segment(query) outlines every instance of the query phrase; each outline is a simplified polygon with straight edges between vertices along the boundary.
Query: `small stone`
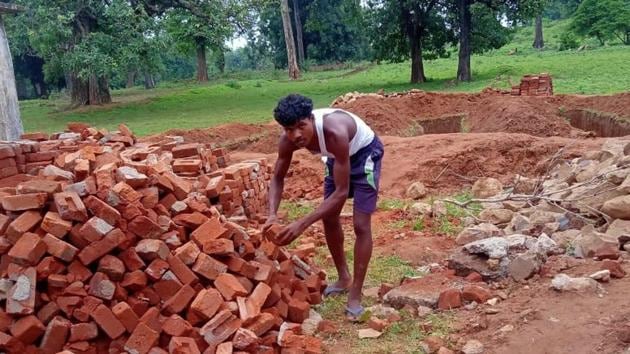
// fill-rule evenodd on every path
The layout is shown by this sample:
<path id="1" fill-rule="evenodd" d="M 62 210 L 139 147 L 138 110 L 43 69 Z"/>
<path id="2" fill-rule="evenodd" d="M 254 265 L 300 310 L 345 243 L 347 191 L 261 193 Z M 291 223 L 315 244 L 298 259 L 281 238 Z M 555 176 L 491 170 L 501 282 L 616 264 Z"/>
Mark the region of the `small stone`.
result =
<path id="1" fill-rule="evenodd" d="M 373 316 L 369 319 L 368 324 L 368 326 L 372 329 L 382 332 L 386 328 L 388 324 L 387 321 L 382 320 L 377 317 Z"/>
<path id="2" fill-rule="evenodd" d="M 488 308 L 484 310 L 484 313 L 489 314 L 497 314 L 501 311 L 499 309 L 495 308 Z"/>
<path id="3" fill-rule="evenodd" d="M 442 201 L 438 200 L 433 202 L 432 207 L 432 216 L 435 218 L 446 216 L 448 212 L 447 211 L 446 204 Z"/>
<path id="4" fill-rule="evenodd" d="M 445 347 L 441 347 L 438 351 L 437 354 L 453 354 L 455 353 L 451 350 Z"/>
<path id="5" fill-rule="evenodd" d="M 420 182 L 413 182 L 408 188 L 406 192 L 407 197 L 415 200 L 420 199 L 426 196 L 427 194 L 427 190 L 425 186 Z"/>
<path id="6" fill-rule="evenodd" d="M 484 209 L 479 215 L 480 219 L 492 224 L 496 225 L 501 224 L 505 224 L 509 223 L 512 219 L 514 212 L 510 210 L 506 209 Z"/>
<path id="7" fill-rule="evenodd" d="M 607 270 L 601 270 L 590 275 L 589 277 L 598 281 L 603 282 L 609 282 L 610 280 L 611 275 L 610 271 L 606 269 Z"/>
<path id="8" fill-rule="evenodd" d="M 486 305 L 487 304 L 491 306 L 496 306 L 498 304 L 499 300 L 498 298 L 493 298 L 486 301 Z"/>
<path id="9" fill-rule="evenodd" d="M 510 324 L 508 324 L 499 329 L 499 332 L 504 333 L 508 333 L 514 330 L 514 326 Z"/>
<path id="10" fill-rule="evenodd" d="M 495 259 L 499 259 L 507 256 L 509 247 L 508 243 L 505 238 L 499 237 L 492 237 L 481 240 L 469 243 L 464 246 L 464 249 L 468 252 L 472 254 L 484 254 L 491 258 Z"/>
<path id="11" fill-rule="evenodd" d="M 575 291 L 579 292 L 586 291 L 597 291 L 599 288 L 598 282 L 593 279 L 589 278 L 572 278 L 565 274 L 561 273 L 556 275 L 552 280 L 551 284 L 553 289 L 560 291 Z"/>
<path id="12" fill-rule="evenodd" d="M 428 336 L 422 341 L 420 345 L 422 350 L 426 353 L 428 354 L 432 354 L 437 353 L 439 349 L 445 345 L 445 343 L 443 339 L 439 337 L 435 336 Z"/>
<path id="13" fill-rule="evenodd" d="M 622 268 L 620 263 L 616 261 L 610 260 L 604 260 L 601 265 L 601 269 L 604 270 L 609 270 L 610 272 L 611 277 L 616 278 L 623 278 L 626 274 L 625 270 Z"/>
<path id="14" fill-rule="evenodd" d="M 463 354 L 480 354 L 484 353 L 484 347 L 482 343 L 477 340 L 468 340 L 462 349 Z"/>
<path id="15" fill-rule="evenodd" d="M 489 223 L 483 223 L 481 224 L 465 228 L 459 233 L 456 239 L 456 244 L 460 245 L 464 245 L 469 243 L 496 236 L 503 236 L 503 231 L 494 225 Z"/>
<path id="16" fill-rule="evenodd" d="M 433 313 L 434 312 L 433 309 L 425 306 L 418 306 L 417 311 L 417 316 L 420 318 L 427 316 Z"/>
<path id="17" fill-rule="evenodd" d="M 358 336 L 360 339 L 364 339 L 377 338 L 381 336 L 382 332 L 377 331 L 371 328 L 365 328 L 367 329 L 362 329 L 358 330 Z"/>
<path id="18" fill-rule="evenodd" d="M 431 205 L 427 203 L 421 202 L 417 202 L 412 204 L 409 208 L 409 212 L 412 216 L 416 216 L 420 217 L 421 216 L 430 215 L 432 210 Z"/>
<path id="19" fill-rule="evenodd" d="M 502 183 L 498 180 L 494 178 L 479 178 L 474 184 L 472 188 L 472 194 L 477 198 L 489 198 L 501 193 L 503 189 Z"/>

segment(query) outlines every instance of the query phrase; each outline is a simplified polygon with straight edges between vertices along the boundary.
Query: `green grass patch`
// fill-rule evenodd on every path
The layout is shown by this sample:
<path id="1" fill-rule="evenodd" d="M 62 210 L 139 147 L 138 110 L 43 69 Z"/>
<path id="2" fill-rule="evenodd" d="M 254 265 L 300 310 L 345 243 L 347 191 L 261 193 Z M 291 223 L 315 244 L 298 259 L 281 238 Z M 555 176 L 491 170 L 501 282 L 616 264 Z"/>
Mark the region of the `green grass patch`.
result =
<path id="1" fill-rule="evenodd" d="M 424 231 L 425 227 L 424 220 L 423 218 L 417 218 L 413 221 L 412 226 L 412 230 L 417 232 Z"/>
<path id="2" fill-rule="evenodd" d="M 329 106 L 333 99 L 348 92 L 375 92 L 382 89 L 386 92 L 397 92 L 414 88 L 432 91 L 461 92 L 477 92 L 487 87 L 506 89 L 518 82 L 523 74 L 547 72 L 553 76 L 555 93 L 594 94 L 608 94 L 627 91 L 630 86 L 630 46 L 615 45 L 600 47 L 587 40 L 588 49 L 581 51 L 558 51 L 560 36 L 567 24 L 561 21 L 547 23 L 545 27 L 546 49 L 541 51 L 531 48 L 533 28 L 529 27 L 519 30 L 511 43 L 500 49 L 473 56 L 471 60 L 474 81 L 456 84 L 457 54 L 447 58 L 424 61 L 428 82 L 417 84 L 409 84 L 410 62 L 374 64 L 359 72 L 351 66 L 342 70 L 318 72 L 306 71 L 300 80 L 290 81 L 284 71 L 231 73 L 206 84 L 198 84 L 192 81 L 182 82 L 160 82 L 155 90 L 145 90 L 139 87 L 112 91 L 114 104 L 101 107 L 89 107 L 68 111 L 64 110 L 69 104 L 67 96 L 56 94 L 49 100 L 20 101 L 21 114 L 26 131 L 38 131 L 51 132 L 63 130 L 69 121 L 85 122 L 100 128 L 114 129 L 121 123 L 125 123 L 138 135 L 158 133 L 174 128 L 183 129 L 204 128 L 232 122 L 254 123 L 269 122 L 272 118 L 272 111 L 278 99 L 288 93 L 299 92 L 312 98 L 316 108 Z M 518 49 L 516 54 L 508 55 L 514 48 Z"/>
<path id="3" fill-rule="evenodd" d="M 407 225 L 407 221 L 405 220 L 398 220 L 391 222 L 388 224 L 389 228 L 393 229 L 400 230 L 406 227 Z"/>
<path id="4" fill-rule="evenodd" d="M 401 199 L 390 198 L 386 198 L 379 201 L 378 206 L 379 209 L 388 211 L 397 210 L 402 210 L 406 208 L 409 202 Z"/>
<path id="5" fill-rule="evenodd" d="M 295 221 L 309 214 L 315 210 L 315 208 L 312 204 L 304 202 L 282 201 L 280 207 L 280 211 L 287 213 L 287 218 L 289 222 Z"/>

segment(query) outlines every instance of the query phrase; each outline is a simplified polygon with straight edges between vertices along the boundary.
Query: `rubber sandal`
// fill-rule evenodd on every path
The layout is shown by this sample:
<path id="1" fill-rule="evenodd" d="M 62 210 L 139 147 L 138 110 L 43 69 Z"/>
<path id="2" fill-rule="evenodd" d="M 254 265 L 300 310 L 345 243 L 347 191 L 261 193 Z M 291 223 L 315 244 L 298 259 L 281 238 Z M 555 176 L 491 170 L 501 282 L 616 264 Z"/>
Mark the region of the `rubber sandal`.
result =
<path id="1" fill-rule="evenodd" d="M 348 290 L 348 288 L 337 287 L 330 285 L 326 287 L 323 293 L 323 296 L 326 297 L 337 295 L 340 295 L 346 293 Z"/>
<path id="2" fill-rule="evenodd" d="M 352 309 L 346 306 L 345 309 L 345 313 L 348 320 L 352 322 L 359 322 L 363 319 L 361 317 L 365 314 L 365 309 L 361 306 L 357 307 L 359 308 Z"/>

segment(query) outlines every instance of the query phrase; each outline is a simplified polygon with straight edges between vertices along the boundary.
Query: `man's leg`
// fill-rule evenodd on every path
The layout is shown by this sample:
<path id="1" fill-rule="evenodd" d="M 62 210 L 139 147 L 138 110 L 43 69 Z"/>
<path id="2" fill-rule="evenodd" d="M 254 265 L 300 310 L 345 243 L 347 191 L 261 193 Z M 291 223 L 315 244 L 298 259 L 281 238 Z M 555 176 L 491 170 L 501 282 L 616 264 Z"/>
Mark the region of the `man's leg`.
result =
<path id="1" fill-rule="evenodd" d="M 327 245 L 332 257 L 339 276 L 337 282 L 330 285 L 330 289 L 346 289 L 351 285 L 352 278 L 349 272 L 344 251 L 344 236 L 339 217 L 339 213 L 337 216 L 329 218 L 323 219 L 324 229 Z"/>
<path id="2" fill-rule="evenodd" d="M 348 295 L 348 308 L 352 309 L 356 309 L 361 306 L 362 290 L 363 285 L 371 257 L 373 244 L 372 243 L 371 220 L 371 214 L 360 211 L 355 208 L 353 214 L 354 230 L 356 237 L 354 252 L 354 279 Z"/>

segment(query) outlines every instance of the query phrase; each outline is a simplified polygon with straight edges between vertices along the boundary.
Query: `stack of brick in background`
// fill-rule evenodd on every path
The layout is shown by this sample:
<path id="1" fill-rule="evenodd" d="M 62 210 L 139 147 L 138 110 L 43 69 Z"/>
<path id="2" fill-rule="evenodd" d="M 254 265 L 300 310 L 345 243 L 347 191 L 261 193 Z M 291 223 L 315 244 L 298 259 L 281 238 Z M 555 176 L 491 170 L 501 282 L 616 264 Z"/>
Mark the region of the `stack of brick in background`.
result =
<path id="1" fill-rule="evenodd" d="M 256 188 L 252 181 L 255 168 L 264 164 L 252 162 L 234 165 L 213 177 L 201 175 L 193 180 L 175 175 L 164 162 L 167 158 L 145 156 L 146 164 L 126 164 L 133 155 L 126 152 L 153 148 L 149 146 L 133 146 L 135 139 L 122 125 L 120 132 L 110 133 L 84 129 L 71 145 L 61 139 L 60 146 L 75 146 L 69 154 L 61 149 L 51 165 L 41 168 L 38 175 L 4 180 L 0 189 L 0 305 L 0 351 L 17 352 L 76 353 L 128 352 L 133 353 L 228 353 L 239 351 L 262 353 L 287 352 L 320 352 L 321 342 L 316 338 L 300 334 L 298 324 L 309 316 L 310 304 L 319 303 L 325 275 L 301 259 L 305 253 L 292 254 L 276 246 L 259 232 L 230 221 L 210 202 L 229 189 Z"/>
<path id="2" fill-rule="evenodd" d="M 512 87 L 511 95 L 534 96 L 549 96 L 553 95 L 553 86 L 551 76 L 548 74 L 544 73 L 539 75 L 525 75 L 521 81 L 520 86 L 516 86 Z"/>

